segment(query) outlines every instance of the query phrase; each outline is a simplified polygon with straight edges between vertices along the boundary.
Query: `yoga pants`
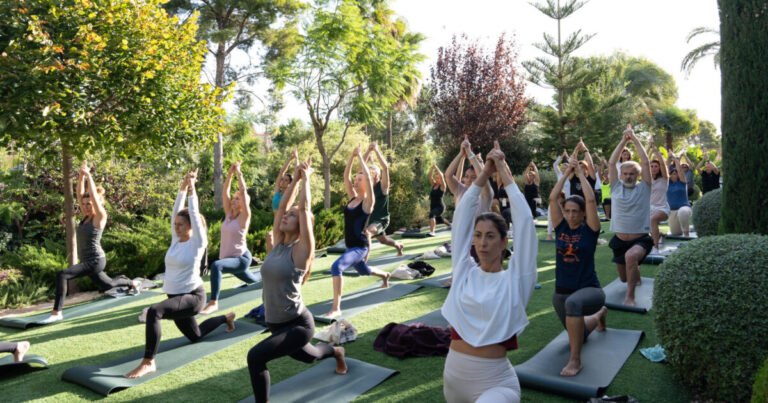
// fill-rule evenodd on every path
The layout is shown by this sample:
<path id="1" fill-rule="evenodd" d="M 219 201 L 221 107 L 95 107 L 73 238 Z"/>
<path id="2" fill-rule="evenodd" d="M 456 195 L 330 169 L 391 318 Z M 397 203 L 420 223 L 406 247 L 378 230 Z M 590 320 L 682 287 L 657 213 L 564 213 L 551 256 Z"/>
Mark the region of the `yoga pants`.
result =
<path id="1" fill-rule="evenodd" d="M 673 235 L 681 235 L 684 233 L 683 229 L 689 229 L 690 222 L 692 215 L 692 208 L 684 206 L 677 210 L 672 210 L 669 217 L 669 221 L 670 233 Z"/>
<path id="2" fill-rule="evenodd" d="M 53 310 L 60 311 L 63 307 L 65 297 L 67 293 L 67 281 L 76 278 L 88 275 L 101 291 L 120 286 L 131 286 L 131 280 L 127 279 L 111 279 L 104 271 L 106 264 L 106 258 L 103 257 L 92 261 L 82 262 L 57 273 L 55 301 Z"/>
<path id="3" fill-rule="evenodd" d="M 16 351 L 18 343 L 12 342 L 0 342 L 0 353 L 13 353 Z"/>
<path id="4" fill-rule="evenodd" d="M 331 269 L 332 276 L 341 276 L 344 271 L 352 265 L 360 275 L 370 275 L 372 271 L 365 261 L 365 257 L 368 252 L 368 248 L 362 247 L 352 247 L 347 249 L 337 260 L 333 262 Z"/>
<path id="5" fill-rule="evenodd" d="M 601 288 L 593 287 L 586 287 L 569 294 L 554 293 L 552 301 L 554 308 L 563 326 L 566 327 L 566 316 L 577 317 L 582 317 L 592 315 L 598 312 L 605 305 L 605 293 Z M 588 338 L 589 333 L 585 328 L 584 341 Z"/>
<path id="6" fill-rule="evenodd" d="M 260 281 L 249 269 L 252 262 L 252 256 L 250 252 L 246 250 L 244 254 L 238 257 L 227 258 L 218 260 L 212 263 L 210 276 L 211 286 L 211 300 L 218 300 L 220 295 L 220 290 L 222 278 L 222 273 L 232 273 L 239 279 L 247 284 L 251 284 Z"/>
<path id="7" fill-rule="evenodd" d="M 334 349 L 330 345 L 324 344 L 313 345 L 309 343 L 314 335 L 314 320 L 308 309 L 304 309 L 303 313 L 293 320 L 279 324 L 267 324 L 272 335 L 256 345 L 248 352 L 247 360 L 254 396 L 256 402 L 266 402 L 269 396 L 270 380 L 269 372 L 266 366 L 268 362 L 284 356 L 289 356 L 294 359 L 306 363 L 311 363 L 334 355 Z"/>

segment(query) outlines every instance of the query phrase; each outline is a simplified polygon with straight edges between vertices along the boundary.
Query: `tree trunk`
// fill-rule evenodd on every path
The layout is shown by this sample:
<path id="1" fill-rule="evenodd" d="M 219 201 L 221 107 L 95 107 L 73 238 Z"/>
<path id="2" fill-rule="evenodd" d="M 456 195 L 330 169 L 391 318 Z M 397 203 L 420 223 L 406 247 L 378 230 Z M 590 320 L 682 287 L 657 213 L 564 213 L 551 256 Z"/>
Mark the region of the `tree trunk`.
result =
<path id="1" fill-rule="evenodd" d="M 217 135 L 217 140 L 214 146 L 214 173 L 213 177 L 214 183 L 214 194 L 215 204 L 217 208 L 222 208 L 223 204 L 222 200 L 223 182 L 223 136 L 220 131 Z M 224 88 L 224 83 L 225 63 L 226 59 L 225 48 L 225 43 L 219 43 L 216 55 L 216 61 L 215 84 L 216 88 Z"/>
<path id="2" fill-rule="evenodd" d="M 666 146 L 668 152 L 671 153 L 673 152 L 673 139 L 672 135 L 668 130 L 665 136 L 665 148 Z"/>
<path id="3" fill-rule="evenodd" d="M 77 247 L 75 235 L 74 208 L 74 199 L 72 182 L 71 178 L 72 168 L 72 157 L 68 145 L 62 143 L 63 179 L 64 207 L 64 220 L 66 236 L 66 240 L 67 260 L 69 265 L 73 265 L 77 263 L 78 259 L 77 252 Z"/>

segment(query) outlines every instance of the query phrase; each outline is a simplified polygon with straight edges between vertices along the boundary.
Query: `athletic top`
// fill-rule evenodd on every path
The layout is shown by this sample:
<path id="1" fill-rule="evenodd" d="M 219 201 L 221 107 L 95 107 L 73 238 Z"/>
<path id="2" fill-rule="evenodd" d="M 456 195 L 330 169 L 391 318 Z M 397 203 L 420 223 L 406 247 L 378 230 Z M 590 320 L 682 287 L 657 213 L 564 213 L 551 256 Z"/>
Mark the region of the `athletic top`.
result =
<path id="1" fill-rule="evenodd" d="M 668 186 L 667 195 L 667 199 L 671 210 L 677 210 L 682 207 L 689 205 L 688 201 L 686 184 L 680 181 L 670 181 Z"/>
<path id="2" fill-rule="evenodd" d="M 219 259 L 229 258 L 242 256 L 247 250 L 246 237 L 247 229 L 241 228 L 238 220 L 226 217 L 221 227 L 221 235 Z"/>
<path id="3" fill-rule="evenodd" d="M 444 192 L 439 186 L 436 188 L 432 187 L 430 194 L 430 209 L 439 208 L 444 206 L 443 198 Z"/>
<path id="4" fill-rule="evenodd" d="M 278 191 L 274 194 L 274 195 L 272 199 L 272 210 L 276 212 L 279 208 L 282 197 L 282 192 Z"/>
<path id="5" fill-rule="evenodd" d="M 369 214 L 366 214 L 363 209 L 363 203 L 362 201 L 355 207 L 350 209 L 348 202 L 344 209 L 344 228 L 345 244 L 348 248 L 357 247 L 368 248 L 368 240 L 366 236 L 363 232 L 368 224 Z"/>
<path id="6" fill-rule="evenodd" d="M 611 215 L 610 230 L 614 232 L 630 234 L 636 234 L 649 233 L 650 229 L 650 187 L 643 181 L 639 181 L 634 188 L 626 188 L 621 181 L 617 181 L 611 184 L 612 211 Z"/>
<path id="7" fill-rule="evenodd" d="M 584 198 L 584 195 L 579 178 L 575 175 L 569 179 L 570 183 L 570 196 L 578 195 Z M 589 176 L 587 176 L 587 180 L 591 187 L 595 190 L 596 183 L 596 179 Z"/>
<path id="8" fill-rule="evenodd" d="M 601 185 L 601 193 L 602 201 L 605 201 L 606 199 L 610 199 L 611 195 L 610 192 L 611 192 L 609 183 L 605 183 Z"/>
<path id="9" fill-rule="evenodd" d="M 652 182 L 650 200 L 652 210 L 664 210 L 668 211 L 670 207 L 667 201 L 667 197 L 668 179 L 662 177 L 657 178 L 659 179 L 653 179 Z"/>
<path id="10" fill-rule="evenodd" d="M 505 188 L 510 200 L 515 243 L 515 252 L 510 259 L 506 270 L 492 273 L 483 271 L 470 255 L 474 226 L 475 213 L 479 203 L 481 188 L 473 184 L 465 193 L 455 211 L 452 229 L 452 254 L 453 280 L 451 288 L 442 308 L 442 314 L 460 337 L 472 346 L 477 347 L 501 343 L 521 333 L 528 324 L 526 306 L 533 291 L 537 276 L 536 263 L 538 244 L 533 220 L 526 202 L 516 184 L 510 184 Z"/>
<path id="11" fill-rule="evenodd" d="M 539 186 L 534 183 L 532 184 L 525 184 L 524 187 L 524 193 L 525 197 L 527 200 L 534 199 L 539 197 Z"/>
<path id="12" fill-rule="evenodd" d="M 559 225 L 555 228 L 556 238 L 556 292 L 563 294 L 568 294 L 587 287 L 601 287 L 595 271 L 595 252 L 600 231 L 593 231 L 585 221 L 575 230 L 571 229 L 567 221 L 563 219 Z"/>
<path id="13" fill-rule="evenodd" d="M 290 321 L 301 315 L 305 309 L 300 292 L 301 284 L 305 271 L 296 267 L 292 258 L 292 249 L 296 242 L 289 244 L 277 244 L 267 256 L 262 266 L 261 271 L 263 286 L 262 296 L 264 305 L 266 322 L 273 324 L 278 324 Z"/>
<path id="14" fill-rule="evenodd" d="M 686 180 L 687 189 L 688 188 L 692 188 L 694 185 L 694 175 L 693 170 L 689 169 L 688 171 L 684 173 Z M 678 170 L 678 174 L 681 174 L 679 173 L 683 171 L 682 170 Z"/>
<path id="15" fill-rule="evenodd" d="M 373 192 L 375 199 L 374 206 L 369 219 L 369 223 L 378 223 L 389 222 L 388 199 L 388 194 L 384 194 L 382 190 L 381 182 L 379 180 L 373 187 Z"/>
<path id="16" fill-rule="evenodd" d="M 720 175 L 714 172 L 710 173 L 706 171 L 702 170 L 701 172 L 702 184 L 702 193 L 706 193 L 712 190 L 719 189 L 719 183 Z"/>
<path id="17" fill-rule="evenodd" d="M 188 241 L 181 243 L 174 229 L 174 224 L 177 213 L 184 207 L 185 191 L 180 191 L 177 196 L 171 218 L 171 225 L 172 243 L 165 256 L 165 275 L 163 289 L 167 294 L 183 294 L 188 293 L 203 285 L 200 275 L 200 264 L 208 244 L 206 231 L 199 212 L 197 196 L 193 195 L 188 198 L 192 235 Z"/>
<path id="18" fill-rule="evenodd" d="M 85 219 L 81 221 L 76 230 L 76 234 L 79 260 L 82 262 L 88 262 L 106 257 L 100 243 L 103 232 L 103 229 L 98 228 L 93 225 L 92 220 L 87 220 Z"/>

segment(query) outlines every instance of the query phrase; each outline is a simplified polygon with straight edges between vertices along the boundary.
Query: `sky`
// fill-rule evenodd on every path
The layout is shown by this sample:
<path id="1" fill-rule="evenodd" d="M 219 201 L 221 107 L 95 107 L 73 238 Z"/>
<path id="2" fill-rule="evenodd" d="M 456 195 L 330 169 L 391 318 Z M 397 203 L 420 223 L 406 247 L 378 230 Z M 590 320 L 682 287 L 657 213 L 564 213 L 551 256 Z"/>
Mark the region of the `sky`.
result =
<path id="1" fill-rule="evenodd" d="M 688 44 L 686 39 L 691 30 L 701 26 L 719 29 L 717 0 L 590 0 L 583 8 L 562 22 L 563 37 L 579 29 L 584 33 L 595 33 L 594 37 L 576 52 L 575 56 L 585 57 L 610 54 L 621 51 L 631 56 L 645 57 L 661 67 L 675 78 L 679 95 L 677 107 L 696 110 L 700 120 L 710 120 L 720 129 L 720 71 L 715 69 L 711 58 L 702 60 L 688 77 L 680 69 L 680 63 L 685 54 L 696 46 L 715 38 L 703 36 Z M 422 42 L 421 51 L 427 58 L 421 66 L 424 81 L 428 80 L 430 66 L 435 62 L 438 48 L 450 44 L 452 36 L 465 33 L 491 50 L 502 33 L 515 37 L 521 61 L 545 55 L 532 44 L 542 41 L 543 32 L 556 34 L 556 22 L 542 14 L 525 0 L 391 0 L 390 6 L 398 16 L 406 19 L 410 31 L 422 32 L 427 38 Z M 526 93 L 541 103 L 551 103 L 552 91 L 528 83 Z M 291 102 L 280 114 L 281 122 L 295 116 L 305 120 L 306 110 Z"/>

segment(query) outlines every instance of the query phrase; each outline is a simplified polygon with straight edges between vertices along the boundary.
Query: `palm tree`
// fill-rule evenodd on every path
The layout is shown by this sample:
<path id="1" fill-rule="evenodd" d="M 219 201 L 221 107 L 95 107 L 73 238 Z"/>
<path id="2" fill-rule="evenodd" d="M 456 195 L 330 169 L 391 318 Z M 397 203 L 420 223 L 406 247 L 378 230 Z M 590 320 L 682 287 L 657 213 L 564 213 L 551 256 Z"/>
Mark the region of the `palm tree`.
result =
<path id="1" fill-rule="evenodd" d="M 697 27 L 691 31 L 687 38 L 687 43 L 690 43 L 693 38 L 702 34 L 713 34 L 717 36 L 718 40 L 706 43 L 693 49 L 693 50 L 686 54 L 681 64 L 681 70 L 682 70 L 689 74 L 698 61 L 705 57 L 713 55 L 715 68 L 718 68 L 720 64 L 720 43 L 719 39 L 720 35 L 719 30 L 705 27 Z"/>

